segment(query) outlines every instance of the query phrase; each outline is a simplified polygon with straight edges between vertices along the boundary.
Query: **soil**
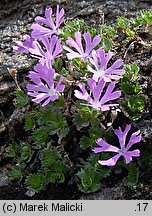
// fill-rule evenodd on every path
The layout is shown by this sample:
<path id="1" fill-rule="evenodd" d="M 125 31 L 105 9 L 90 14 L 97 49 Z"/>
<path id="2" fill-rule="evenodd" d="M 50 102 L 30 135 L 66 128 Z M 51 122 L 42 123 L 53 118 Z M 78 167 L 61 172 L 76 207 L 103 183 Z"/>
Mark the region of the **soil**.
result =
<path id="1" fill-rule="evenodd" d="M 63 200 L 70 199 L 152 199 L 152 168 L 143 171 L 138 184 L 134 191 L 130 191 L 126 188 L 125 175 L 121 172 L 120 174 L 114 173 L 113 178 L 103 185 L 100 191 L 92 195 L 85 195 L 78 190 L 75 177 L 75 170 L 73 170 L 67 178 L 65 184 L 52 185 L 48 185 L 45 191 L 30 197 L 25 194 L 27 190 L 24 186 L 22 182 L 9 182 L 7 175 L 7 167 L 10 161 L 1 161 L 1 157 L 5 148 L 11 140 L 17 137 L 18 140 L 26 138 L 26 135 L 23 129 L 23 116 L 26 112 L 28 108 L 18 108 L 14 106 L 13 99 L 15 98 L 14 93 L 16 86 L 14 80 L 10 74 L 15 70 L 18 75 L 18 82 L 21 88 L 25 87 L 28 81 L 26 77 L 32 63 L 32 59 L 24 55 L 13 53 L 12 48 L 16 41 L 22 39 L 23 35 L 30 32 L 31 28 L 30 27 L 36 15 L 43 15 L 45 6 L 50 6 L 54 9 L 58 3 L 65 9 L 66 18 L 71 19 L 78 17 L 78 18 L 82 18 L 90 25 L 98 25 L 101 21 L 101 14 L 104 13 L 105 23 L 110 24 L 115 23 L 116 19 L 122 15 L 128 18 L 132 17 L 136 17 L 141 9 L 151 10 L 152 8 L 151 0 L 144 1 L 136 0 L 119 0 L 113 1 L 107 0 L 57 0 L 42 0 L 44 1 L 36 0 L 1 0 L 0 5 L 0 146 L 1 150 L 0 157 L 0 185 L 0 199 L 63 199 Z M 125 63 L 130 62 L 131 59 L 140 66 L 141 84 L 143 88 L 143 93 L 147 99 L 146 107 L 142 118 L 136 122 L 136 127 L 141 130 L 144 145 L 152 145 L 152 121 L 151 123 L 152 110 L 151 106 L 152 90 L 151 85 L 152 51 L 147 51 L 142 47 L 143 51 L 139 53 L 140 46 L 132 52 L 127 53 Z M 79 150 L 75 151 L 69 146 L 66 150 L 71 160 L 76 163 Z M 144 41 L 152 39 L 152 34 L 149 29 L 149 33 L 141 35 L 141 37 Z M 123 114 L 118 118 L 122 121 L 127 118 L 127 114 Z"/>

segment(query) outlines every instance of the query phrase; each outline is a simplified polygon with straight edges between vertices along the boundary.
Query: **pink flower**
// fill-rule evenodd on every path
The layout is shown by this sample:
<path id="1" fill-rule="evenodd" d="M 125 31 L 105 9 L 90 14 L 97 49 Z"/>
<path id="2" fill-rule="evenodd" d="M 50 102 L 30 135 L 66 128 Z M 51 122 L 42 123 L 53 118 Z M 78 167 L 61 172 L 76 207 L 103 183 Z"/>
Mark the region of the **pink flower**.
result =
<path id="1" fill-rule="evenodd" d="M 89 59 L 90 63 L 95 67 L 88 66 L 88 70 L 93 73 L 93 77 L 92 78 L 97 82 L 100 77 L 103 77 L 106 83 L 107 82 L 111 82 L 111 80 L 119 80 L 121 77 L 125 72 L 125 70 L 119 68 L 123 65 L 123 63 L 122 59 L 119 59 L 114 62 L 108 69 L 107 67 L 108 63 L 112 56 L 114 55 L 113 52 L 109 51 L 107 52 L 109 53 L 105 53 L 104 49 L 98 49 L 97 51 L 93 50 L 92 53 L 92 58 L 90 57 Z"/>
<path id="2" fill-rule="evenodd" d="M 44 65 L 46 63 L 48 67 L 52 67 L 52 63 L 54 59 L 62 55 L 59 54 L 62 52 L 62 48 L 61 39 L 60 39 L 55 35 L 53 35 L 50 40 L 47 37 L 43 37 L 42 42 L 43 47 L 41 46 L 39 42 L 35 41 L 33 42 L 32 47 L 33 48 L 29 48 L 29 52 L 30 52 L 32 57 L 38 58 L 40 62 Z M 44 50 L 45 48 L 45 52 Z"/>
<path id="3" fill-rule="evenodd" d="M 83 104 L 81 105 L 90 106 L 95 109 L 98 110 L 106 111 L 110 109 L 111 106 L 117 106 L 120 104 L 107 104 L 108 101 L 113 100 L 114 100 L 120 97 L 121 93 L 121 91 L 113 91 L 114 87 L 115 87 L 115 83 L 113 83 L 113 82 L 109 84 L 105 92 L 102 97 L 101 95 L 105 86 L 105 82 L 103 78 L 100 79 L 97 85 L 94 79 L 90 78 L 87 81 L 88 85 L 90 89 L 90 94 L 86 91 L 85 86 L 82 84 L 81 83 L 78 85 L 81 90 L 81 92 L 77 90 L 75 90 L 75 97 L 82 100 L 86 100 L 89 104 Z M 92 97 L 90 96 L 92 93 Z"/>
<path id="4" fill-rule="evenodd" d="M 23 52 L 24 53 L 29 52 L 29 49 L 33 47 L 32 46 L 34 39 L 28 35 L 24 35 L 23 37 L 25 41 L 24 42 L 18 41 L 16 43 L 17 46 L 13 46 L 13 50 L 16 52 Z"/>
<path id="5" fill-rule="evenodd" d="M 28 95 L 32 96 L 35 99 L 32 99 L 33 102 L 38 103 L 44 101 L 42 105 L 42 106 L 46 106 L 49 102 L 58 99 L 59 95 L 59 93 L 64 91 L 65 85 L 60 84 L 63 80 L 63 76 L 62 78 L 61 76 L 55 88 L 54 78 L 55 76 L 55 70 L 51 68 L 47 68 L 47 66 L 45 65 L 37 64 L 34 68 L 35 71 L 30 71 L 29 73 L 29 77 L 33 82 L 35 84 L 29 84 L 27 85 Z"/>
<path id="6" fill-rule="evenodd" d="M 44 36 L 51 37 L 53 33 L 54 34 L 58 33 L 60 25 L 63 23 L 64 19 L 64 11 L 63 7 L 59 12 L 59 5 L 57 5 L 56 15 L 56 19 L 55 22 L 53 21 L 52 16 L 52 8 L 46 8 L 45 11 L 45 17 L 47 18 L 40 17 L 42 16 L 37 16 L 35 19 L 35 21 L 43 24 L 48 26 L 49 28 L 44 27 L 38 24 L 33 24 L 32 27 L 33 31 L 32 32 L 32 37 L 36 39 L 42 39 Z"/>
<path id="7" fill-rule="evenodd" d="M 138 149 L 130 151 L 129 150 L 134 144 L 140 142 L 141 140 L 140 130 L 137 131 L 132 134 L 128 143 L 126 145 L 126 137 L 128 133 L 131 128 L 131 125 L 126 125 L 126 127 L 124 131 L 123 132 L 119 126 L 119 129 L 115 130 L 115 133 L 119 140 L 120 146 L 120 148 L 114 146 L 109 144 L 101 138 L 97 139 L 96 143 L 101 147 L 93 148 L 93 152 L 95 153 L 104 152 L 113 152 L 117 153 L 117 154 L 108 160 L 99 160 L 98 163 L 102 165 L 113 166 L 117 163 L 118 159 L 122 156 L 124 157 L 126 164 L 130 163 L 132 161 L 132 157 L 138 157 L 140 156 L 140 152 Z"/>
<path id="8" fill-rule="evenodd" d="M 79 58 L 83 59 L 84 61 L 89 58 L 92 50 L 99 44 L 101 40 L 100 36 L 98 36 L 96 35 L 92 40 L 89 32 L 83 34 L 83 36 L 85 43 L 85 48 L 83 48 L 82 41 L 82 36 L 80 32 L 75 32 L 75 41 L 70 37 L 68 37 L 67 41 L 66 39 L 66 43 L 73 48 L 74 48 L 74 50 L 69 48 L 70 47 L 64 46 L 63 47 L 64 49 L 70 53 L 68 53 L 66 54 L 68 58 L 68 59 Z"/>

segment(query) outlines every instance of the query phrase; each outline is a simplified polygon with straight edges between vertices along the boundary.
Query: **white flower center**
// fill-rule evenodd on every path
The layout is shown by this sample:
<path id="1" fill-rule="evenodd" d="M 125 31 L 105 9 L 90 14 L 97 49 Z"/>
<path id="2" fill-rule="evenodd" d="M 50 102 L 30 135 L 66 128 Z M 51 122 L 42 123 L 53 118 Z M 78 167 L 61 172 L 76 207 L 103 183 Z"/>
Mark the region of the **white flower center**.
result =
<path id="1" fill-rule="evenodd" d="M 88 53 L 82 53 L 82 57 L 85 61 L 87 59 L 88 55 Z"/>
<path id="2" fill-rule="evenodd" d="M 100 105 L 101 105 L 99 101 L 94 101 L 93 104 L 94 107 L 100 107 Z"/>
<path id="3" fill-rule="evenodd" d="M 126 153 L 126 149 L 124 148 L 120 149 L 118 152 L 120 153 L 118 154 L 124 155 Z"/>
<path id="4" fill-rule="evenodd" d="M 103 70 L 98 70 L 99 75 L 102 77 L 104 75 L 105 71 Z"/>
<path id="5" fill-rule="evenodd" d="M 54 89 L 50 89 L 48 93 L 49 95 L 50 96 L 55 95 L 55 90 Z"/>

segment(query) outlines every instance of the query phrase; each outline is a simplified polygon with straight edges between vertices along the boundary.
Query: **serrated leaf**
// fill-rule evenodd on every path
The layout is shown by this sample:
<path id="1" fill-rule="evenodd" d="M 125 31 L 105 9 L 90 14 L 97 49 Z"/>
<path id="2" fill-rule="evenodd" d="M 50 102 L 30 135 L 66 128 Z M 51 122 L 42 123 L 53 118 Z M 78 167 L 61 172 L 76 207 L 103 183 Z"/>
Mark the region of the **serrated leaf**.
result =
<path id="1" fill-rule="evenodd" d="M 44 174 L 41 173 L 33 174 L 30 173 L 27 177 L 25 181 L 26 185 L 30 187 L 33 191 L 37 192 L 41 192 L 44 188 L 45 180 Z"/>
<path id="2" fill-rule="evenodd" d="M 136 94 L 140 93 L 141 89 L 139 84 L 138 86 L 138 83 L 127 82 L 125 81 L 126 82 L 122 81 L 121 83 L 121 87 L 123 94 L 128 94 L 133 95 L 131 94 Z"/>
<path id="3" fill-rule="evenodd" d="M 27 94 L 22 91 L 17 89 L 15 92 L 16 99 L 15 97 L 14 102 L 15 106 L 22 107 L 24 107 L 28 102 L 28 98 Z"/>
<path id="4" fill-rule="evenodd" d="M 38 124 L 41 125 L 43 124 L 47 126 L 46 128 L 44 127 L 49 133 L 49 135 L 53 135 L 57 133 L 57 134 L 59 138 L 59 142 L 60 142 L 62 138 L 66 137 L 69 131 L 68 125 L 66 119 L 62 113 L 57 109 L 56 110 L 52 110 L 48 109 L 50 110 L 43 110 L 40 114 L 39 112 Z"/>
<path id="5" fill-rule="evenodd" d="M 141 16 L 145 23 L 149 25 L 152 21 L 152 12 L 151 11 L 147 11 L 143 10 L 141 11 L 140 12 Z"/>
<path id="6" fill-rule="evenodd" d="M 139 173 L 139 169 L 132 163 L 130 164 L 129 164 L 128 168 L 127 168 L 129 172 L 127 178 L 128 181 L 127 184 L 129 187 L 132 187 L 136 185 L 138 181 Z"/>
<path id="7" fill-rule="evenodd" d="M 127 36 L 131 38 L 133 38 L 135 36 L 135 32 L 132 30 L 128 28 L 127 27 L 126 31 L 125 31 Z"/>
<path id="8" fill-rule="evenodd" d="M 76 129 L 80 131 L 83 127 L 88 127 L 90 123 L 90 115 L 89 115 L 84 112 L 80 113 L 75 113 L 73 116 L 73 121 L 74 125 L 78 128 Z"/>
<path id="9" fill-rule="evenodd" d="M 118 27 L 122 29 L 124 29 L 128 26 L 129 22 L 129 20 L 127 18 L 123 17 L 119 17 L 117 20 Z"/>
<path id="10" fill-rule="evenodd" d="M 86 24 L 85 23 L 83 19 L 79 19 L 78 18 L 74 19 L 70 21 L 65 22 L 65 25 L 63 29 L 64 38 L 66 39 L 68 37 L 72 37 L 72 38 L 74 37 L 74 33 L 77 31 L 82 31 L 84 28 Z"/>
<path id="11" fill-rule="evenodd" d="M 142 17 L 138 16 L 139 17 L 130 19 L 130 21 L 135 27 L 139 27 L 139 26 L 143 25 L 144 21 Z"/>
<path id="12" fill-rule="evenodd" d="M 137 80 L 137 76 L 140 69 L 137 64 L 133 63 L 132 64 L 124 65 L 125 75 L 124 73 L 123 78 L 124 82 L 125 80 L 128 81 L 136 81 Z"/>
<path id="13" fill-rule="evenodd" d="M 28 114 L 27 114 L 25 115 L 24 116 L 25 121 L 24 130 L 27 131 L 32 130 L 32 129 L 34 126 L 34 119 L 32 118 L 33 117 Z"/>
<path id="14" fill-rule="evenodd" d="M 32 134 L 32 138 L 34 141 L 38 141 L 40 144 L 44 144 L 48 136 L 48 128 L 44 126 L 40 127 L 40 128 L 33 131 Z"/>
<path id="15" fill-rule="evenodd" d="M 130 113 L 129 114 L 129 118 L 134 121 L 135 121 L 139 120 L 142 116 L 142 113 L 136 113 L 138 112 L 134 113 L 132 112 Z"/>
<path id="16" fill-rule="evenodd" d="M 8 148 L 6 150 L 5 157 L 16 157 L 16 156 L 19 152 L 20 149 L 18 144 L 14 142 L 10 144 L 9 144 Z"/>
<path id="17" fill-rule="evenodd" d="M 82 182 L 78 184 L 79 188 L 82 192 L 89 193 L 96 192 L 100 187 L 100 177 L 96 171 L 92 168 L 88 167 L 87 169 L 87 167 L 84 169 L 80 169 L 82 170 L 78 172 L 77 175 L 80 179 L 81 181 Z"/>
<path id="18" fill-rule="evenodd" d="M 11 170 L 11 172 L 9 174 L 10 179 L 13 180 L 21 178 L 23 173 L 22 169 L 19 167 L 13 167 Z"/>
<path id="19" fill-rule="evenodd" d="M 114 27 L 112 26 L 102 25 L 100 26 L 102 34 L 105 35 L 105 33 L 108 37 L 112 37 L 116 35 L 117 33 Z"/>
<path id="20" fill-rule="evenodd" d="M 84 136 L 80 139 L 80 145 L 81 149 L 85 150 L 86 149 L 89 147 L 91 147 L 95 146 L 95 140 L 92 139 L 88 137 Z"/>
<path id="21" fill-rule="evenodd" d="M 26 162 L 30 160 L 32 155 L 30 145 L 26 143 L 22 143 L 20 147 L 20 154 L 18 158 L 17 159 L 17 163 L 21 163 Z"/>
<path id="22" fill-rule="evenodd" d="M 50 148 L 44 149 L 41 151 L 41 158 L 40 156 L 42 163 L 42 165 L 45 167 L 52 167 L 52 166 L 56 161 L 61 159 L 61 155 L 59 151 L 56 150 L 58 149 L 53 148 L 55 149 L 48 147 Z"/>
<path id="23" fill-rule="evenodd" d="M 49 177 L 47 177 L 49 180 L 49 182 L 54 183 L 64 183 L 65 179 L 65 177 L 63 173 L 57 172 L 54 172 L 50 173 Z"/>
<path id="24" fill-rule="evenodd" d="M 127 104 L 130 111 L 136 113 L 134 112 L 139 112 L 143 110 L 145 106 L 145 97 L 141 96 L 142 95 L 138 95 L 136 96 L 132 96 L 128 98 L 128 100 Z"/>
<path id="25" fill-rule="evenodd" d="M 102 45 L 105 45 L 105 51 L 108 52 L 111 48 L 112 50 L 113 42 L 112 40 L 108 38 L 103 36 L 101 40 Z"/>
<path id="26" fill-rule="evenodd" d="M 59 172 L 62 173 L 60 172 L 66 173 L 68 171 L 68 167 L 64 162 L 60 161 L 55 161 L 52 165 L 50 169 L 55 172 Z"/>
<path id="27" fill-rule="evenodd" d="M 100 137 L 102 137 L 102 136 L 104 132 L 104 130 L 98 126 L 92 125 L 89 129 L 89 135 L 91 139 L 95 140 Z"/>

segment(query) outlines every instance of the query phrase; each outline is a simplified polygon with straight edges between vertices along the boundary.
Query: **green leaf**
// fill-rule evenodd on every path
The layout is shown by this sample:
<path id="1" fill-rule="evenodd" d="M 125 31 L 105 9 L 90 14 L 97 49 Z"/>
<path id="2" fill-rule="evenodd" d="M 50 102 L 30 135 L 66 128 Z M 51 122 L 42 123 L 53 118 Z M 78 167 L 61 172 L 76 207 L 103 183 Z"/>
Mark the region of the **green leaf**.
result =
<path id="1" fill-rule="evenodd" d="M 34 120 L 30 114 L 25 114 L 27 115 L 24 115 L 25 122 L 24 129 L 26 131 L 32 130 L 34 126 Z"/>
<path id="2" fill-rule="evenodd" d="M 60 58 L 56 58 L 53 62 L 53 63 L 52 67 L 54 68 L 56 72 L 60 72 L 62 69 L 63 64 L 63 60 Z"/>
<path id="3" fill-rule="evenodd" d="M 116 35 L 117 33 L 114 27 L 105 25 L 100 25 L 101 30 L 100 28 L 100 30 L 104 36 L 105 34 L 109 37 L 112 37 Z"/>
<path id="4" fill-rule="evenodd" d="M 113 45 L 113 41 L 110 39 L 104 36 L 101 38 L 101 44 L 106 46 L 104 47 L 106 48 L 104 48 L 106 52 L 107 52 L 112 49 Z"/>
<path id="5" fill-rule="evenodd" d="M 135 36 L 135 32 L 132 30 L 128 28 L 127 27 L 126 31 L 125 31 L 127 36 L 131 38 L 133 38 Z"/>
<path id="6" fill-rule="evenodd" d="M 127 178 L 128 182 L 127 183 L 128 187 L 132 187 L 136 185 L 138 181 L 139 175 L 139 169 L 132 163 L 130 164 L 129 164 L 127 168 L 129 172 Z"/>
<path id="7" fill-rule="evenodd" d="M 40 159 L 41 157 L 42 165 L 45 167 L 52 167 L 52 166 L 56 161 L 61 159 L 61 155 L 59 151 L 57 149 L 49 147 L 49 148 L 41 150 L 41 154 Z"/>
<path id="8" fill-rule="evenodd" d="M 22 169 L 19 167 L 13 167 L 11 170 L 11 172 L 9 174 L 10 179 L 13 180 L 21 178 L 23 173 Z"/>
<path id="9" fill-rule="evenodd" d="M 137 18 L 131 18 L 130 20 L 131 24 L 135 27 L 139 27 L 139 26 L 143 25 L 144 21 L 143 18 L 138 16 Z"/>
<path id="10" fill-rule="evenodd" d="M 138 83 L 128 82 L 122 80 L 121 85 L 121 89 L 124 95 L 125 94 L 131 95 L 140 93 L 141 89 L 139 84 Z"/>
<path id="11" fill-rule="evenodd" d="M 74 37 L 74 33 L 77 31 L 81 31 L 79 32 L 83 31 L 84 28 L 86 24 L 85 23 L 83 19 L 79 19 L 78 18 L 74 19 L 70 21 L 66 21 L 65 24 L 64 28 L 63 29 L 63 35 L 65 40 L 67 37 L 72 37 L 72 38 Z"/>
<path id="12" fill-rule="evenodd" d="M 152 167 L 152 156 L 151 158 L 152 150 L 152 146 L 150 145 L 146 147 L 146 150 L 142 152 L 141 157 L 141 167 L 144 171 L 145 170 Z"/>
<path id="13" fill-rule="evenodd" d="M 47 179 L 48 179 L 50 183 L 64 183 L 65 179 L 65 177 L 63 173 L 57 172 L 51 172 L 51 174 L 50 172 L 48 176 L 47 174 Z"/>
<path id="14" fill-rule="evenodd" d="M 88 148 L 88 147 L 92 147 L 95 146 L 95 140 L 92 139 L 88 137 L 84 136 L 82 136 L 82 138 L 80 140 L 80 146 L 82 150 L 84 150 Z"/>
<path id="15" fill-rule="evenodd" d="M 40 191 L 44 190 L 45 180 L 44 174 L 42 173 L 32 174 L 30 173 L 27 177 L 25 181 L 26 185 L 31 189 L 36 192 L 42 192 Z"/>
<path id="16" fill-rule="evenodd" d="M 57 133 L 57 134 L 59 138 L 59 143 L 63 137 L 66 137 L 69 132 L 68 124 L 67 123 L 66 119 L 60 110 L 56 107 L 55 106 L 53 110 L 47 109 L 47 108 L 42 110 L 42 112 L 40 112 L 38 116 L 38 121 L 36 122 L 40 125 L 45 125 L 47 126 L 42 128 L 45 128 L 43 129 L 49 132 L 49 135 L 53 135 Z M 44 132 L 44 135 L 46 135 L 46 132 Z"/>
<path id="17" fill-rule="evenodd" d="M 6 150 L 5 157 L 14 157 L 15 158 L 19 152 L 20 150 L 20 148 L 18 144 L 14 142 L 10 144 L 9 144 L 8 148 Z"/>
<path id="18" fill-rule="evenodd" d="M 28 102 L 28 98 L 27 94 L 26 94 L 22 91 L 17 89 L 15 92 L 16 99 L 15 97 L 14 102 L 15 106 L 22 107 L 24 107 Z"/>
<path id="19" fill-rule="evenodd" d="M 73 117 L 73 121 L 74 125 L 78 128 L 76 129 L 80 131 L 82 129 L 80 128 L 87 127 L 90 125 L 92 119 L 93 119 L 98 116 L 96 112 L 94 113 L 92 109 L 88 107 L 80 107 L 82 106 L 78 104 L 80 103 L 77 103 L 77 107 L 81 109 L 81 112 L 78 113 L 74 113 Z M 97 122 L 97 119 L 96 120 Z"/>
<path id="20" fill-rule="evenodd" d="M 129 118 L 135 121 L 135 120 L 139 120 L 137 119 L 141 118 L 142 114 L 141 112 L 144 110 L 146 101 L 144 96 L 140 95 L 125 95 L 124 99 L 122 103 L 122 105 L 129 114 Z"/>
<path id="21" fill-rule="evenodd" d="M 145 23 L 148 25 L 152 22 L 152 12 L 151 11 L 147 11 L 143 10 L 141 11 L 140 12 L 141 16 Z"/>
<path id="22" fill-rule="evenodd" d="M 98 124 L 98 126 L 96 125 L 92 125 L 89 129 L 89 135 L 91 139 L 96 140 L 100 137 L 102 137 L 104 132 L 104 129 L 100 128 Z"/>
<path id="23" fill-rule="evenodd" d="M 92 38 L 94 38 L 98 33 L 96 29 L 91 26 L 87 26 L 84 28 L 84 32 L 89 32 Z"/>
<path id="24" fill-rule="evenodd" d="M 20 146 L 20 154 L 18 158 L 17 159 L 17 163 L 22 163 L 26 161 L 26 162 L 30 160 L 32 155 L 30 145 L 26 143 L 22 143 Z"/>
<path id="25" fill-rule="evenodd" d="M 129 64 L 124 66 L 125 72 L 125 74 L 123 76 L 123 80 L 130 79 L 128 80 L 132 79 L 130 80 L 135 81 L 137 80 L 137 76 L 140 69 L 137 65 L 138 64 L 133 63 L 131 64 Z"/>
<path id="26" fill-rule="evenodd" d="M 74 125 L 78 128 L 76 129 L 80 131 L 83 127 L 88 127 L 90 123 L 90 113 L 85 111 L 84 111 L 80 113 L 74 113 L 73 117 L 73 121 Z"/>
<path id="27" fill-rule="evenodd" d="M 35 142 L 36 141 L 41 144 L 45 144 L 46 140 L 48 137 L 48 128 L 44 126 L 41 126 L 41 127 L 32 132 L 32 138 Z"/>
<path id="28" fill-rule="evenodd" d="M 88 167 L 84 169 L 81 169 L 77 174 L 77 176 L 80 178 L 81 182 L 82 183 L 78 184 L 80 190 L 85 193 L 89 193 L 96 192 L 100 187 L 100 176 L 93 168 L 89 167 Z"/>
<path id="29" fill-rule="evenodd" d="M 139 112 L 143 110 L 144 110 L 145 104 L 145 97 L 140 95 L 136 95 L 138 96 L 132 96 L 128 97 L 128 100 L 127 105 L 130 111 L 136 113 L 134 112 Z"/>
<path id="30" fill-rule="evenodd" d="M 119 17 L 117 20 L 117 24 L 119 28 L 124 29 L 128 26 L 129 22 L 129 20 L 127 18 L 123 17 Z"/>
<path id="31" fill-rule="evenodd" d="M 139 120 L 142 116 L 142 113 L 129 113 L 129 118 L 134 121 L 135 121 Z"/>
<path id="32" fill-rule="evenodd" d="M 132 63 L 133 64 L 129 64 L 124 66 L 125 71 L 125 75 L 124 73 L 123 78 L 121 82 L 121 87 L 123 94 L 133 95 L 136 94 L 140 93 L 141 89 L 139 84 L 137 82 L 139 78 L 138 79 L 138 74 L 140 69 L 136 64 Z"/>
<path id="33" fill-rule="evenodd" d="M 96 167 L 94 168 L 98 167 L 98 164 L 101 168 L 101 165 L 99 165 L 98 160 L 100 159 L 100 155 L 98 154 L 91 153 L 88 159 L 87 160 L 87 165 L 85 166 Z"/>
<path id="34" fill-rule="evenodd" d="M 67 163 L 66 165 L 63 161 L 56 161 L 58 160 L 54 161 L 54 162 L 51 167 L 50 166 L 51 171 L 56 172 L 58 172 L 63 173 L 61 172 L 66 173 L 67 172 L 69 167 L 68 167 Z"/>

